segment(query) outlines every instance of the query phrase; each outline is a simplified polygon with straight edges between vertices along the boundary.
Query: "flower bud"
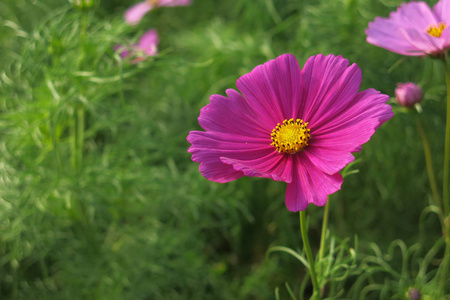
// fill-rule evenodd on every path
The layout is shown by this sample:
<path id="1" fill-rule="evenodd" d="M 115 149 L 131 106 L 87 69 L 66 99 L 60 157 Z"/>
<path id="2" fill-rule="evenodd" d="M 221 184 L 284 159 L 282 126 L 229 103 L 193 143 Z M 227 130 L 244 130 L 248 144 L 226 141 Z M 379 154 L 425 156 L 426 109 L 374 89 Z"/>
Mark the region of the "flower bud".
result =
<path id="1" fill-rule="evenodd" d="M 135 58 L 131 62 L 132 64 L 143 61 L 148 57 L 152 56 L 156 56 L 158 53 L 158 49 L 159 39 L 157 31 L 154 29 L 150 29 L 141 36 L 138 43 L 130 45 L 129 47 L 122 45 L 118 45 L 113 49 L 123 58 L 130 57 Z"/>
<path id="2" fill-rule="evenodd" d="M 423 93 L 420 87 L 414 83 L 410 82 L 406 82 L 408 83 L 398 83 L 397 87 L 395 90 L 395 94 L 397 102 L 400 106 L 408 107 L 412 107 L 417 103 L 421 101 L 423 97 Z"/>
<path id="3" fill-rule="evenodd" d="M 94 0 L 69 0 L 72 4 L 73 6 L 77 8 L 84 9 L 92 7 L 94 3 Z"/>
<path id="4" fill-rule="evenodd" d="M 416 289 L 418 288 L 411 288 L 413 287 L 409 288 L 407 295 L 407 298 L 408 296 L 410 300 L 420 300 L 422 295 L 421 294 L 420 290 Z"/>

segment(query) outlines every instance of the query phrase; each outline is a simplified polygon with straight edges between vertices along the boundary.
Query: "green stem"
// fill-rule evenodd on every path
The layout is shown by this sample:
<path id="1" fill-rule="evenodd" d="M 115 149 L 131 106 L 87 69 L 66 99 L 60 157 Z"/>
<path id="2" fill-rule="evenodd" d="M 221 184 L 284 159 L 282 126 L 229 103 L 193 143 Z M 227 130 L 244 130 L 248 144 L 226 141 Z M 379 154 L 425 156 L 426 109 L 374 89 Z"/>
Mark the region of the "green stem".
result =
<path id="1" fill-rule="evenodd" d="M 306 225 L 306 215 L 305 211 L 300 211 L 300 223 L 301 233 L 305 251 L 306 251 L 306 255 L 308 260 L 311 277 L 313 288 L 313 295 L 312 299 L 316 299 L 318 298 L 320 294 L 315 267 L 314 258 L 311 249 L 308 237 Z"/>
<path id="2" fill-rule="evenodd" d="M 84 104 L 80 102 L 75 103 L 74 107 L 73 118 L 73 124 L 71 130 L 71 134 L 73 135 L 72 148 L 72 165 L 74 170 L 77 171 L 79 170 L 83 159 L 84 137 L 84 129 L 85 117 Z M 85 57 L 85 46 L 87 27 L 87 12 L 83 10 L 81 18 L 81 27 L 79 45 L 78 68 L 80 70 L 82 70 Z M 82 96 L 84 89 L 83 83 L 81 84 L 80 89 L 80 93 Z"/>
<path id="3" fill-rule="evenodd" d="M 83 159 L 84 138 L 84 108 L 82 104 L 78 104 L 77 107 L 76 115 L 77 121 L 77 135 L 76 133 L 77 139 L 76 143 L 77 145 L 77 153 L 76 151 L 78 166 L 79 168 Z"/>
<path id="4" fill-rule="evenodd" d="M 449 183 L 450 159 L 450 70 L 445 63 L 444 71 L 445 69 L 445 73 L 447 88 L 447 107 L 446 124 L 444 156 L 443 182 L 443 200 L 444 216 L 448 217 L 449 211 L 449 191 L 448 187 Z"/>
<path id="5" fill-rule="evenodd" d="M 445 60 L 444 61 L 444 67 L 447 89 L 447 104 L 446 127 L 445 138 L 444 155 L 443 178 L 443 203 L 444 213 L 445 235 L 446 247 L 444 256 L 440 271 L 441 272 L 440 291 L 445 294 L 446 285 L 447 277 L 448 272 L 450 263 L 450 226 L 449 203 L 449 192 L 448 188 L 449 182 L 450 160 L 450 71 Z"/>
<path id="6" fill-rule="evenodd" d="M 446 294 L 446 290 L 447 286 L 446 281 L 448 280 L 447 273 L 448 275 L 450 256 L 450 239 L 449 228 L 450 226 L 447 226 L 446 231 L 447 229 L 447 233 L 445 239 L 446 244 L 444 256 L 442 264 L 442 268 L 440 286 L 440 292 L 444 295 Z M 450 225 L 449 218 L 448 216 L 446 220 L 447 225 Z"/>
<path id="7" fill-rule="evenodd" d="M 49 123 L 49 127 L 51 135 L 52 142 L 53 148 L 55 152 L 56 160 L 59 174 L 61 174 L 63 169 L 63 166 L 61 158 L 61 153 L 59 145 L 60 144 L 59 139 L 56 132 L 57 130 L 57 122 L 54 122 L 52 118 L 50 118 Z"/>
<path id="8" fill-rule="evenodd" d="M 73 170 L 77 170 L 78 166 L 77 159 L 77 128 L 77 121 L 76 114 L 75 110 L 73 110 L 71 123 L 70 124 L 70 134 L 71 140 L 70 144 L 71 154 L 70 161 L 71 159 L 71 165 Z"/>
<path id="9" fill-rule="evenodd" d="M 422 141 L 424 152 L 427 171 L 433 196 L 434 201 L 434 205 L 436 205 L 440 210 L 439 218 L 443 229 L 444 229 L 443 207 L 442 206 L 440 196 L 439 194 L 432 163 L 432 160 L 430 148 L 427 136 L 422 124 L 418 115 L 416 121 L 418 131 Z"/>
<path id="10" fill-rule="evenodd" d="M 327 228 L 328 221 L 329 215 L 329 197 L 326 204 L 325 204 L 323 220 L 322 225 L 321 236 L 319 252 L 319 260 L 320 264 L 319 275 L 322 274 L 322 265 L 323 267 L 322 261 L 324 254 L 325 243 Z"/>
<path id="11" fill-rule="evenodd" d="M 119 58 L 121 59 L 118 59 L 119 68 L 120 88 L 119 96 L 122 108 L 123 107 L 125 107 L 125 99 L 124 95 L 123 80 L 123 59 Z"/>
<path id="12" fill-rule="evenodd" d="M 84 116 L 85 112 L 82 103 L 76 103 L 73 113 L 73 118 L 72 123 L 70 129 L 72 139 L 71 140 L 71 161 L 72 167 L 75 172 L 79 171 L 83 159 L 84 137 Z"/>
<path id="13" fill-rule="evenodd" d="M 85 58 L 85 44 L 87 28 L 87 13 L 88 12 L 84 11 L 82 12 L 81 21 L 80 39 L 79 42 L 79 48 L 78 67 L 80 71 L 82 68 L 83 62 Z"/>

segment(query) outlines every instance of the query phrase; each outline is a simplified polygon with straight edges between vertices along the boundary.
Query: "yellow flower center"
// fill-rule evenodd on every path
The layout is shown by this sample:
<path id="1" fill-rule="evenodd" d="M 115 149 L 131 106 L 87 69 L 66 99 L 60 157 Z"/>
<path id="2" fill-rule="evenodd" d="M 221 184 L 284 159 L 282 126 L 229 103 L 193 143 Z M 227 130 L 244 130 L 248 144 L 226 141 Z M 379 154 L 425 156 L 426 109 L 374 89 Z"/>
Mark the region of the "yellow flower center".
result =
<path id="1" fill-rule="evenodd" d="M 159 0 L 147 0 L 148 3 L 153 7 L 153 6 L 157 6 L 159 4 Z"/>
<path id="2" fill-rule="evenodd" d="M 432 36 L 439 38 L 440 38 L 443 31 L 443 30 L 448 26 L 443 23 L 442 22 L 437 25 L 429 25 L 431 26 L 427 29 L 427 33 Z"/>
<path id="3" fill-rule="evenodd" d="M 271 137 L 272 141 L 274 141 L 270 144 L 276 148 L 278 152 L 282 153 L 286 153 L 293 154 L 303 149 L 308 145 L 307 143 L 310 138 L 310 129 L 307 128 L 308 122 L 304 123 L 302 119 L 296 119 L 296 121 L 292 118 L 288 120 L 286 118 L 281 125 L 279 122 L 276 127 L 272 130 Z"/>

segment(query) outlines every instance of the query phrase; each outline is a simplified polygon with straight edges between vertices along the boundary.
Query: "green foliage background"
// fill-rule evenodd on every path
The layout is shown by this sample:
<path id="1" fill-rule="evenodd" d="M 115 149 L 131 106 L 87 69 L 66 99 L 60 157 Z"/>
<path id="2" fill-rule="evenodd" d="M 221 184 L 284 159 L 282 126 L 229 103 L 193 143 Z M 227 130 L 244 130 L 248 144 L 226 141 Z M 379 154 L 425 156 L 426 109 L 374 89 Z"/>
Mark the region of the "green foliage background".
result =
<path id="1" fill-rule="evenodd" d="M 194 1 L 192 6 L 152 10 L 136 28 L 125 25 L 122 14 L 134 1 L 98 1 L 87 14 L 87 34 L 81 45 L 82 13 L 65 1 L 5 0 L 0 4 L 0 299 L 273 299 L 275 288 L 280 287 L 281 299 L 289 298 L 284 286 L 286 281 L 296 292 L 305 272 L 301 265 L 286 254 L 273 253 L 266 258 L 266 250 L 275 244 L 301 250 L 297 215 L 287 211 L 284 205 L 285 184 L 258 178 L 244 178 L 225 184 L 209 182 L 200 175 L 197 164 L 190 160 L 186 138 L 189 131 L 199 129 L 197 119 L 200 108 L 207 104 L 212 93 L 224 94 L 226 88 L 235 88 L 235 81 L 257 65 L 284 53 L 293 53 L 302 65 L 309 56 L 319 53 L 341 55 L 360 66 L 363 73 L 362 89 L 373 88 L 392 96 L 397 82 L 415 81 L 423 87 L 425 95 L 421 117 L 429 138 L 438 179 L 442 177 L 441 171 L 444 128 L 445 89 L 441 66 L 436 61 L 401 56 L 365 43 L 364 29 L 377 16 L 386 16 L 403 1 L 391 0 L 264 0 Z M 432 215 L 420 217 L 431 197 L 420 138 L 413 115 L 396 113 L 395 117 L 381 127 L 357 156 L 359 173 L 345 178 L 342 190 L 331 197 L 331 233 L 341 239 L 357 236 L 360 242 L 360 259 L 370 252 L 370 241 L 386 252 L 392 240 L 401 239 L 409 246 L 418 243 L 424 249 L 430 248 L 441 234 L 437 218 Z M 135 65 L 122 61 L 113 50 L 114 46 L 136 40 L 147 28 L 157 28 L 160 38 L 160 56 Z M 85 110 L 83 160 L 74 167 L 71 145 L 73 120 L 79 106 Z M 317 251 L 323 209 L 311 206 L 308 210 L 312 246 Z M 347 294 L 356 278 L 349 280 L 339 299 L 358 297 L 359 291 Z M 380 282 L 393 286 L 397 284 L 380 277 Z M 368 295 L 378 300 L 378 294 Z"/>

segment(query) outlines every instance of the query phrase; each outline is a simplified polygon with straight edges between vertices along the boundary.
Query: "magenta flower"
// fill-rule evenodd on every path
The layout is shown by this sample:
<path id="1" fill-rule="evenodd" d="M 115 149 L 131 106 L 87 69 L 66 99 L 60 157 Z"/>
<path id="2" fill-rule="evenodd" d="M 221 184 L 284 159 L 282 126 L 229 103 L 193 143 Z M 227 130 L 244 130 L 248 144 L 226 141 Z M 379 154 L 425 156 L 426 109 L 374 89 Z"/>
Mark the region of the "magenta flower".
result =
<path id="1" fill-rule="evenodd" d="M 125 13 L 125 21 L 130 24 L 134 25 L 138 24 L 144 15 L 154 8 L 162 6 L 167 6 L 165 7 L 174 6 L 186 6 L 191 4 L 192 0 L 148 0 L 136 4 L 129 8 Z"/>
<path id="2" fill-rule="evenodd" d="M 403 55 L 418 56 L 423 56 L 427 55 L 438 56 L 450 48 L 450 0 L 440 0 L 432 9 L 424 2 L 411 2 L 400 6 L 396 12 L 392 12 L 388 18 L 377 17 L 374 22 L 370 22 L 366 31 L 367 37 L 367 42 L 372 44 Z"/>
<path id="3" fill-rule="evenodd" d="M 154 29 L 150 29 L 142 35 L 137 43 L 132 45 L 128 47 L 121 45 L 115 47 L 115 50 L 119 52 L 119 55 L 123 58 L 129 57 L 133 57 L 134 59 L 131 63 L 136 63 L 145 60 L 149 56 L 155 56 L 159 53 L 157 47 L 159 43 L 158 32 Z"/>
<path id="4" fill-rule="evenodd" d="M 198 118 L 200 125 L 205 131 L 191 131 L 186 139 L 193 145 L 189 149 L 193 161 L 200 163 L 200 173 L 209 180 L 224 183 L 246 176 L 264 177 L 287 183 L 285 203 L 290 211 L 305 210 L 310 202 L 319 206 L 325 205 L 328 195 L 340 189 L 343 179 L 338 172 L 355 159 L 351 153 L 359 151 L 363 143 L 367 142 L 378 127 L 393 116 L 391 107 L 385 104 L 389 97 L 371 89 L 358 92 L 361 81 L 361 71 L 356 64 L 349 65 L 349 61 L 339 56 L 327 56 L 319 55 L 309 58 L 301 71 L 295 56 L 287 54 L 258 66 L 249 73 L 239 78 L 236 84 L 242 95 L 232 88 L 226 91 L 228 97 L 212 94 L 209 104 L 202 109 Z"/>
<path id="5" fill-rule="evenodd" d="M 398 83 L 396 88 L 395 90 L 395 94 L 397 103 L 401 106 L 408 107 L 412 107 L 417 103 L 421 101 L 423 97 L 423 93 L 421 88 L 417 85 L 416 84 L 411 82 L 406 82 L 408 83 Z"/>

